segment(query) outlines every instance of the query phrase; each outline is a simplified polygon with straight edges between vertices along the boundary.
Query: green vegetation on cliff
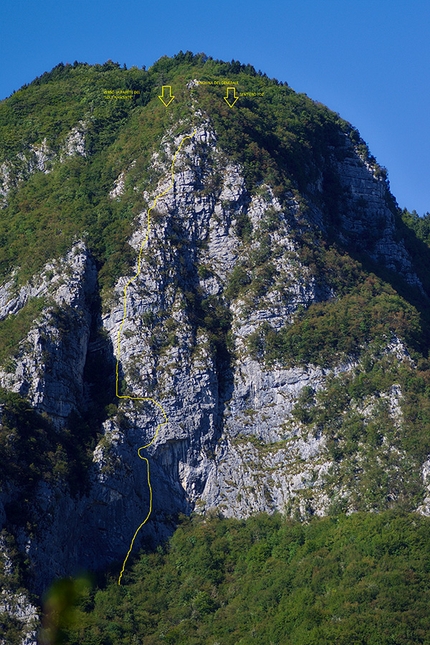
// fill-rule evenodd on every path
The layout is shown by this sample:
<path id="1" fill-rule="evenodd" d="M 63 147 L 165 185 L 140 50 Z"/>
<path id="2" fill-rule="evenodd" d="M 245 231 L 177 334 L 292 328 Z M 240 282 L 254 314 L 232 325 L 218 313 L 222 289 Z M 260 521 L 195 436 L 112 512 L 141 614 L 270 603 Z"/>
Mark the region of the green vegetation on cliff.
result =
<path id="1" fill-rule="evenodd" d="M 0 211 L 0 275 L 5 276 L 17 267 L 16 280 L 22 283 L 43 267 L 48 260 L 63 255 L 74 240 L 84 238 L 97 263 L 102 294 L 131 269 L 136 253 L 128 244 L 137 215 L 147 208 L 142 191 L 153 190 L 161 172 L 151 160 L 155 150 L 165 162 L 161 141 L 192 128 L 197 109 L 209 119 L 217 134 L 220 150 L 242 166 L 248 190 L 255 191 L 265 181 L 282 201 L 287 193 L 295 196 L 299 205 L 296 234 L 304 264 L 333 289 L 337 299 L 313 305 L 290 325 L 277 332 L 267 326 L 250 338 L 250 351 L 268 362 L 328 364 L 374 340 L 396 334 L 412 347 L 426 352 L 430 341 L 423 331 L 416 303 L 408 302 L 408 295 L 388 284 L 393 276 L 368 277 L 368 271 L 343 252 L 327 246 L 316 251 L 322 240 L 305 238 L 310 233 L 300 215 L 307 210 L 303 198 L 316 180 L 322 182 L 323 192 L 311 195 L 327 218 L 328 231 L 337 221 L 343 190 L 333 165 L 333 158 L 343 160 L 349 153 L 345 139 L 357 146 L 362 156 L 375 163 L 356 130 L 331 110 L 247 65 L 217 61 L 200 54 L 181 53 L 172 58 L 163 57 L 149 69 L 123 69 L 111 60 L 103 65 L 60 64 L 0 103 L 0 165 L 4 161 L 3 184 L 10 187 L 5 208 Z M 268 213 L 259 249 L 250 255 L 248 266 L 239 263 L 230 277 L 225 294 L 230 301 L 246 290 L 253 299 L 264 293 L 275 277 L 269 233 L 277 230 L 276 215 Z M 244 95 L 232 110 L 224 100 L 225 85 L 210 85 L 215 81 L 233 81 Z M 235 230 L 245 246 L 257 241 L 246 215 L 239 215 Z M 417 236 L 423 227 L 410 215 L 402 217 L 411 248 L 417 250 Z M 167 110 L 158 98 L 161 85 L 169 83 L 174 89 L 175 99 Z M 124 191 L 120 199 L 108 196 L 121 172 L 126 172 Z M 67 151 L 77 131 L 86 154 Z M 35 152 L 48 154 L 44 173 L 36 169 Z M 424 284 L 429 249 L 421 242 L 420 252 L 427 253 L 421 273 Z M 211 178 L 216 195 L 220 184 L 219 173 Z M 194 85 L 194 79 L 208 84 Z"/>
<path id="2" fill-rule="evenodd" d="M 126 70 L 111 62 L 93 66 L 83 64 L 59 65 L 0 103 L 0 164 L 5 162 L 3 183 L 11 188 L 0 218 L 0 275 L 6 275 L 12 267 L 20 267 L 19 278 L 22 282 L 40 269 L 46 261 L 64 253 L 74 239 L 84 237 L 99 264 L 101 285 L 110 285 L 125 272 L 135 254 L 127 244 L 134 218 L 145 206 L 141 195 L 145 188 L 152 189 L 158 177 L 151 161 L 151 152 L 160 150 L 160 140 L 170 131 L 182 133 L 193 124 L 195 109 L 206 112 L 217 132 L 221 147 L 230 157 L 243 165 L 248 188 L 252 189 L 263 180 L 269 182 L 280 195 L 290 188 L 300 190 L 315 179 L 320 168 L 331 172 L 326 163 L 331 148 L 341 145 L 342 132 L 359 141 L 358 132 L 327 108 L 256 72 L 252 66 L 218 61 L 200 55 L 180 54 L 172 59 L 164 57 L 148 70 L 133 68 Z M 225 86 L 202 85 L 189 90 L 186 85 L 193 79 L 232 79 L 242 92 L 262 92 L 264 96 L 240 98 L 240 109 L 230 109 L 223 99 Z M 120 200 L 110 199 L 109 194 L 117 177 L 126 169 L 127 173 L 125 192 Z M 157 97 L 164 82 L 174 86 L 175 98 L 168 111 Z M 86 154 L 67 151 L 77 131 Z M 106 99 L 111 92 L 135 92 L 130 100 Z M 46 153 L 45 172 L 38 171 L 34 153 Z M 335 186 L 329 199 L 336 200 Z"/>
<path id="3" fill-rule="evenodd" d="M 344 645 L 356 644 L 371 645 L 427 644 L 430 631 L 428 577 L 430 565 L 429 520 L 416 515 L 384 512 L 378 515 L 360 514 L 313 520 L 307 524 L 284 520 L 279 516 L 258 516 L 245 521 L 197 518 L 183 521 L 165 548 L 141 556 L 127 575 L 126 584 L 120 588 L 114 580 L 104 588 L 83 593 L 74 612 L 66 601 L 66 609 L 51 626 L 66 645 L 127 645 L 131 643 L 189 645 L 215 644 Z"/>
<path id="4" fill-rule="evenodd" d="M 304 387 L 282 429 L 325 438 L 324 457 L 330 462 L 324 483 L 333 517 L 304 524 L 265 515 L 243 522 L 214 518 L 184 520 L 166 548 L 140 556 L 122 588 L 112 581 L 83 594 L 75 613 L 59 614 L 62 643 L 100 645 L 128 643 L 221 644 L 251 643 L 369 645 L 430 643 L 428 611 L 428 520 L 410 512 L 423 502 L 422 466 L 430 453 L 429 219 L 399 210 L 389 192 L 385 198 L 397 224 L 393 239 L 403 241 L 423 287 L 421 292 L 335 234 L 345 195 L 335 165 L 356 150 L 376 167 L 357 131 L 332 111 L 246 65 L 182 53 L 172 58 L 163 57 L 150 69 L 121 69 L 116 63 L 59 65 L 0 103 L 0 189 L 11 189 L 0 205 L 0 276 L 5 282 L 14 271 L 15 287 L 29 279 L 48 261 L 63 255 L 77 239 L 84 239 L 96 262 L 103 306 L 118 279 L 129 273 L 137 252 L 128 244 L 139 214 L 146 211 L 145 190 L 151 194 L 171 161 L 169 145 L 176 136 L 191 132 L 195 124 L 209 120 L 222 161 L 240 164 L 250 196 L 276 197 L 281 210 L 267 207 L 259 225 L 245 212 L 230 212 L 239 249 L 237 262 L 219 293 L 202 289 L 203 281 L 214 276 L 214 268 L 196 263 L 207 242 L 198 239 L 191 255 L 180 222 L 170 221 L 164 245 L 171 253 L 160 278 L 160 289 L 172 285 L 195 337 L 204 330 L 217 371 L 219 402 L 228 366 L 232 380 L 239 351 L 246 352 L 267 370 L 314 365 L 321 367 L 322 390 Z M 82 401 L 81 417 L 73 414 L 61 430 L 19 395 L 0 391 L 0 485 L 11 501 L 6 506 L 6 537 L 13 557 L 18 561 L 16 536 L 40 536 L 32 502 L 45 483 L 57 492 L 67 483 L 73 494 L 83 494 L 102 419 L 116 415 L 107 384 L 112 365 L 94 352 L 87 359 L 83 381 L 93 401 Z M 275 261 L 282 257 L 307 281 L 316 291 L 298 308 L 286 285 L 277 294 L 293 312 L 276 327 L 266 321 L 249 336 L 246 348 L 237 349 L 231 322 L 254 311 L 267 312 L 259 306 L 279 277 Z M 46 303 L 36 298 L 0 323 L 0 362 L 14 354 Z M 151 330 L 148 347 L 158 359 L 179 342 L 181 326 L 169 312 L 162 317 L 145 310 L 141 324 Z M 222 162 L 205 176 L 206 160 L 201 154 L 201 195 L 219 199 L 224 169 Z M 244 96 L 233 110 L 224 101 L 225 85 L 210 84 L 216 79 L 235 83 Z M 159 100 L 160 87 L 171 84 L 176 98 L 167 110 Z M 68 581 L 56 591 L 76 597 L 74 581 Z M 288 236 L 288 250 L 279 242 L 282 216 Z M 109 195 L 121 175 L 125 182 L 121 196 Z M 367 251 L 378 231 L 363 231 Z M 157 249 L 150 248 L 146 260 L 158 266 Z M 0 623 L 19 639 L 15 617 L 10 625 Z M 342 361 L 352 369 L 328 376 Z M 346 509 L 360 511 L 354 517 L 337 516 Z M 254 433 L 248 442 L 267 447 Z M 176 258 L 181 271 L 168 273 Z M 100 325 L 98 305 L 92 324 Z M 385 178 L 384 170 L 376 168 L 376 177 Z M 14 590 L 22 583 L 17 573 Z"/>

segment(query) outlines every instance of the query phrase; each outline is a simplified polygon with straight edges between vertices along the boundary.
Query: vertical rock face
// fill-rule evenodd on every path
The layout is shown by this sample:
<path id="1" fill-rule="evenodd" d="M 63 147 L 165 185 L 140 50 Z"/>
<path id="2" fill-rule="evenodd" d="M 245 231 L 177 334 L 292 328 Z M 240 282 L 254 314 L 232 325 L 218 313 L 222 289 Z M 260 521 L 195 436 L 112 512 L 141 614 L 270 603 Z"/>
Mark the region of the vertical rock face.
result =
<path id="1" fill-rule="evenodd" d="M 285 259 L 286 248 L 294 255 L 294 244 L 288 233 L 294 219 L 295 203 L 284 213 L 267 187 L 265 197 L 248 195 L 239 167 L 228 165 L 217 194 L 202 195 L 202 186 L 221 164 L 214 134 L 204 125 L 197 132 L 193 141 L 183 149 L 175 175 L 175 188 L 157 202 L 157 216 L 145 251 L 139 276 L 127 289 L 127 315 L 122 329 L 119 361 L 131 396 L 153 397 L 162 403 L 169 420 L 161 429 L 149 451 L 154 461 L 164 469 L 169 479 L 184 490 L 189 504 L 208 508 L 221 506 L 227 514 L 242 516 L 250 512 L 285 507 L 286 498 L 279 497 L 279 504 L 269 502 L 263 486 L 258 486 L 255 500 L 239 499 L 245 480 L 244 469 L 254 471 L 249 481 L 256 479 L 260 457 L 245 437 L 273 443 L 283 441 L 285 433 L 281 427 L 299 391 L 312 377 L 303 370 L 282 371 L 275 377 L 245 355 L 245 340 L 262 320 L 280 327 L 300 305 L 307 305 L 327 295 L 318 289 L 304 267 Z M 275 209 L 282 223 L 274 237 L 279 248 L 275 268 L 279 279 L 258 301 L 252 309 L 239 299 L 231 309 L 222 299 L 235 266 L 243 260 L 244 246 L 238 234 L 240 221 L 248 221 L 257 230 L 269 208 Z M 231 318 L 232 340 L 240 358 L 233 364 L 224 348 L 211 342 L 211 317 L 215 311 Z M 146 444 L 153 438 L 159 415 L 154 407 L 146 406 L 141 412 L 135 408 L 133 423 L 141 434 L 140 445 Z M 123 292 L 127 277 L 118 283 L 116 304 L 103 320 L 114 345 L 123 317 Z M 202 310 L 200 324 L 195 330 L 195 309 L 190 309 L 190 299 Z M 244 437 L 247 445 L 243 453 L 238 445 Z M 193 149 L 199 143 L 201 156 L 197 159 Z M 144 230 L 134 238 L 137 244 L 144 237 Z M 161 182 L 156 193 L 161 194 L 167 187 Z M 226 492 L 235 489 L 234 497 Z M 143 326 L 142 320 L 152 321 Z"/>
<path id="2" fill-rule="evenodd" d="M 344 240 L 349 242 L 354 248 L 367 251 L 372 259 L 402 276 L 405 281 L 411 285 L 417 287 L 424 293 L 422 285 L 413 268 L 412 260 L 405 248 L 403 240 L 398 239 L 393 212 L 387 206 L 387 190 L 385 178 L 375 166 L 361 159 L 350 142 L 346 143 L 350 153 L 342 162 L 338 163 L 338 173 L 345 192 L 341 220 L 341 234 Z"/>
<path id="3" fill-rule="evenodd" d="M 8 578 L 13 578 L 14 574 L 15 565 L 7 543 L 3 536 L 0 536 L 0 575 L 3 582 L 0 592 L 0 616 L 6 614 L 10 620 L 14 622 L 21 635 L 21 641 L 22 645 L 37 645 L 37 634 L 40 616 L 37 609 L 23 589 L 17 589 L 15 584 L 7 584 Z M 0 645 L 8 645 L 7 641 L 3 638 L 3 634 L 0 634 Z"/>
<path id="4" fill-rule="evenodd" d="M 259 511 L 319 514 L 327 513 L 333 494 L 326 481 L 333 466 L 324 432 L 312 432 L 292 414 L 303 391 L 321 392 L 338 376 L 352 374 L 359 362 L 356 356 L 332 368 L 270 366 L 250 356 L 249 341 L 263 324 L 280 331 L 302 309 L 337 296 L 332 287 L 317 278 L 301 260 L 298 232 L 325 219 L 319 207 L 309 201 L 309 220 L 303 220 L 296 197 L 288 192 L 281 203 L 268 185 L 260 185 L 253 195 L 247 190 L 240 165 L 228 159 L 218 146 L 216 132 L 202 119 L 194 135 L 185 141 L 175 162 L 173 186 L 168 161 L 158 185 L 146 198 L 152 215 L 147 243 L 147 209 L 140 214 L 130 243 L 137 253 L 142 246 L 141 266 L 119 280 L 101 318 L 96 306 L 97 270 L 84 243 L 77 243 L 62 261 L 47 265 L 39 277 L 14 292 L 11 281 L 0 292 L 0 316 L 14 315 L 36 297 L 46 299 L 38 319 L 20 346 L 14 363 L 0 373 L 1 386 L 27 397 L 36 410 L 46 413 L 60 429 L 72 413 L 84 412 L 92 395 L 84 374 L 89 355 L 96 347 L 91 338 L 93 326 L 103 327 L 110 368 L 106 373 L 106 388 L 111 387 L 117 359 L 121 393 L 144 400 L 117 399 L 118 412 L 107 412 L 93 456 L 87 491 L 72 495 L 67 485 L 39 482 L 33 503 L 39 526 L 31 536 L 21 529 L 18 540 L 31 561 L 33 590 L 40 591 L 55 577 L 67 575 L 81 568 L 95 569 L 123 560 L 135 531 L 148 514 L 149 500 L 146 465 L 136 453 L 140 447 L 151 444 L 142 454 L 149 458 L 153 500 L 153 513 L 139 534 L 136 546 L 161 541 L 172 531 L 177 513 L 218 509 L 227 516 L 244 517 Z M 340 233 L 348 243 L 363 239 L 364 232 L 376 238 L 365 247 L 372 257 L 398 273 L 412 285 L 422 288 L 403 243 L 396 239 L 393 216 L 385 204 L 385 187 L 352 149 L 337 169 L 345 191 Z M 388 344 L 384 351 L 400 362 L 409 360 L 402 344 Z M 166 137 L 165 151 L 170 161 L 183 138 Z M 69 145 L 80 154 L 78 134 Z M 162 406 L 169 421 L 163 425 L 161 409 L 153 400 Z M 124 185 L 124 170 L 115 186 Z M 389 411 L 394 421 L 397 414 L 395 406 Z M 121 191 L 114 188 L 112 197 L 120 197 Z M 338 486 L 339 496 L 349 493 Z M 363 410 L 372 403 L 363 400 Z"/>
<path id="5" fill-rule="evenodd" d="M 27 397 L 36 409 L 47 414 L 60 424 L 66 420 L 72 411 L 82 407 L 84 396 L 83 374 L 87 353 L 91 321 L 91 301 L 95 294 L 97 275 L 95 265 L 84 245 L 78 242 L 62 262 L 49 264 L 33 284 L 28 284 L 13 293 L 11 283 L 4 286 L 0 292 L 1 318 L 17 313 L 33 298 L 45 299 L 46 304 L 37 323 L 29 333 L 8 370 L 0 373 L 0 381 L 3 387 Z"/>

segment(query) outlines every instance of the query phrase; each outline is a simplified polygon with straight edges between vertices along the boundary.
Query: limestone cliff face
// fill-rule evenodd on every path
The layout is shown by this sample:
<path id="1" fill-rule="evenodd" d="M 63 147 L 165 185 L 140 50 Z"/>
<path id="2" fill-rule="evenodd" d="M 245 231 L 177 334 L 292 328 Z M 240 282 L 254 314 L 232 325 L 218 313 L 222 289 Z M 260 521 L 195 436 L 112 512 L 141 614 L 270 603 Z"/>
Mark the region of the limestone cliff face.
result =
<path id="1" fill-rule="evenodd" d="M 83 372 L 88 349 L 91 319 L 91 300 L 95 293 L 97 276 L 95 266 L 83 243 L 77 243 L 62 261 L 48 264 L 43 272 L 31 282 L 18 289 L 14 288 L 12 280 L 0 289 L 0 319 L 16 314 L 30 301 L 35 298 L 44 299 L 45 306 L 12 362 L 8 364 L 7 370 L 0 371 L 0 382 L 3 387 L 27 397 L 36 410 L 45 412 L 60 425 L 72 412 L 81 406 L 84 397 Z"/>
<path id="2" fill-rule="evenodd" d="M 322 392 L 333 378 L 359 368 L 356 356 L 333 368 L 271 366 L 250 357 L 247 341 L 263 323 L 278 330 L 290 321 L 298 309 L 337 295 L 300 261 L 300 231 L 323 224 L 324 216 L 310 196 L 304 217 L 294 194 L 287 194 L 281 204 L 267 184 L 253 194 L 247 190 L 240 165 L 231 162 L 218 147 L 216 134 L 209 123 L 201 119 L 195 135 L 184 144 L 177 158 L 172 189 L 156 202 L 148 242 L 144 247 L 140 274 L 127 288 L 126 316 L 122 329 L 118 356 L 118 332 L 124 317 L 123 290 L 137 270 L 119 280 L 101 316 L 94 304 L 98 289 L 96 267 L 84 243 L 79 241 L 61 261 L 47 265 L 42 273 L 17 291 L 9 281 L 0 291 L 0 316 L 15 315 L 31 298 L 45 298 L 44 307 L 11 364 L 0 373 L 1 386 L 26 396 L 37 411 L 44 412 L 61 428 L 73 411 L 83 411 L 92 395 L 84 376 L 89 355 L 103 346 L 108 357 L 105 385 L 111 388 L 117 357 L 122 388 L 132 397 L 151 397 L 162 405 L 169 419 L 145 453 L 149 456 L 154 497 L 153 514 L 139 535 L 138 544 L 160 542 L 172 530 L 177 512 L 218 510 L 228 516 L 243 517 L 261 511 L 325 515 L 335 495 L 348 501 L 349 490 L 327 478 L 334 466 L 324 433 L 312 433 L 291 414 L 304 388 Z M 149 498 L 145 463 L 137 456 L 137 449 L 151 441 L 162 418 L 160 410 L 150 402 L 117 401 L 119 411 L 103 422 L 102 437 L 94 451 L 88 491 L 73 495 L 65 484 L 39 483 L 34 499 L 34 514 L 39 518 L 37 530 L 30 535 L 21 528 L 17 540 L 30 559 L 33 589 L 40 592 L 54 577 L 67 575 L 81 568 L 96 569 L 123 559 L 136 529 L 148 512 Z M 392 215 L 385 202 L 385 185 L 350 146 L 347 158 L 337 167 L 345 191 L 340 231 L 345 240 L 362 239 L 363 231 L 374 230 L 380 234 L 367 253 L 400 274 L 412 285 L 421 286 L 402 240 L 397 239 Z M 167 163 L 158 162 L 163 177 L 147 198 L 148 206 L 170 186 L 170 161 L 182 138 L 166 137 L 164 144 Z M 389 413 L 394 422 L 399 423 L 401 391 L 395 387 L 379 394 L 390 402 Z M 140 213 L 130 244 L 138 251 L 146 235 L 147 211 Z M 383 352 L 397 361 L 411 361 L 403 345 L 392 338 Z M 243 284 L 251 287 L 234 291 L 239 267 L 256 266 L 255 275 L 248 269 L 239 274 Z M 258 274 L 263 254 L 270 257 L 270 277 Z M 94 326 L 104 330 L 104 340 L 95 341 L 91 336 Z M 363 400 L 362 411 L 369 414 L 375 401 Z M 14 500 L 14 490 L 3 491 L 3 503 Z M 112 190 L 124 180 L 125 168 Z M 245 245 L 244 230 L 253 231 Z M 262 284 L 250 285 L 256 276 Z M 120 199 L 119 189 L 110 196 Z"/>
<path id="3" fill-rule="evenodd" d="M 40 622 L 40 616 L 37 608 L 30 600 L 27 593 L 22 589 L 19 590 L 13 589 L 9 584 L 4 584 L 0 592 L 0 614 L 6 614 L 10 618 L 15 621 L 21 633 L 21 645 L 37 645 L 37 633 Z M 6 578 L 13 576 L 14 572 L 15 564 L 5 539 L 0 536 L 0 547 L 1 569 Z M 2 634 L 0 634 L 0 641 L 1 645 L 8 645 Z"/>
<path id="4" fill-rule="evenodd" d="M 341 236 L 358 249 L 365 249 L 372 259 L 384 265 L 389 269 L 400 274 L 405 281 L 411 285 L 417 287 L 423 292 L 422 285 L 413 268 L 412 260 L 405 248 L 403 240 L 398 237 L 393 213 L 387 205 L 388 198 L 386 180 L 380 169 L 373 164 L 362 159 L 358 153 L 354 150 L 354 146 L 346 138 L 346 146 L 349 153 L 342 162 L 337 163 L 339 177 L 345 192 L 341 220 Z"/>

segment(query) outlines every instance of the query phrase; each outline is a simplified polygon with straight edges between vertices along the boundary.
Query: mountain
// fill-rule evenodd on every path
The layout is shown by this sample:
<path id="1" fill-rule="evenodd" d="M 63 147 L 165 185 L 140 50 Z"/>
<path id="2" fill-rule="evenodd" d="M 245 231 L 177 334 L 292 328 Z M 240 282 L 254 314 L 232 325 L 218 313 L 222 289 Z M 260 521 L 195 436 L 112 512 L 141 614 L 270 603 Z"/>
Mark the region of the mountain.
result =
<path id="1" fill-rule="evenodd" d="M 3 620 L 10 642 L 34 643 L 42 594 L 55 579 L 86 571 L 127 570 L 139 548 L 155 548 L 172 534 L 182 513 L 242 519 L 264 512 L 309 522 L 315 517 L 397 511 L 413 517 L 430 515 L 429 351 L 430 257 L 425 223 L 400 210 L 389 188 L 386 169 L 380 167 L 355 128 L 329 109 L 247 65 L 184 53 L 162 58 L 150 69 L 122 68 L 116 63 L 59 65 L 0 103 L 0 372 L 2 425 L 0 434 Z"/>

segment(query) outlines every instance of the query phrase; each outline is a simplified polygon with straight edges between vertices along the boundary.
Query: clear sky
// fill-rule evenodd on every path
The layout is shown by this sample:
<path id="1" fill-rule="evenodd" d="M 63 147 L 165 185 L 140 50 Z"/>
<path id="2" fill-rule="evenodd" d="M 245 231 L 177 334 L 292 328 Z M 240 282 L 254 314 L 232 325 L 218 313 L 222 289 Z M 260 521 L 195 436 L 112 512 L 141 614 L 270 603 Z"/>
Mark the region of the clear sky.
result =
<path id="1" fill-rule="evenodd" d="M 161 2 L 144 0 L 0 0 L 0 100 L 60 62 L 102 63 L 109 59 L 116 62 L 148 67 L 163 55 L 173 55 L 179 51 L 204 52 L 211 57 L 248 63 L 333 109 L 359 129 L 379 163 L 387 167 L 392 190 L 400 206 L 423 213 L 430 209 L 430 0 L 239 0 L 165 0 Z"/>

